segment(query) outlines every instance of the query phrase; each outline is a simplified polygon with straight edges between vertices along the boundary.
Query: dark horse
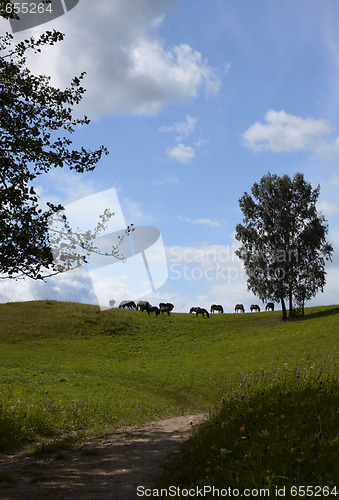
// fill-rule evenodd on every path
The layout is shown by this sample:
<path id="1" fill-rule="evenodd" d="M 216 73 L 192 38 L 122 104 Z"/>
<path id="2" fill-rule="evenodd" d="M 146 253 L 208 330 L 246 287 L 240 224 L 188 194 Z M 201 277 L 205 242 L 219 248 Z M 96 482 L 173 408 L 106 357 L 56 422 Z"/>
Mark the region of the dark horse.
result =
<path id="1" fill-rule="evenodd" d="M 136 308 L 142 312 L 146 310 L 146 312 L 148 308 L 151 307 L 151 304 L 147 301 L 142 300 L 137 303 L 137 307 Z"/>
<path id="2" fill-rule="evenodd" d="M 125 308 L 132 309 L 136 309 L 136 305 L 134 301 L 128 300 L 124 300 L 119 304 L 119 308 Z"/>
<path id="3" fill-rule="evenodd" d="M 244 313 L 245 311 L 243 304 L 236 304 L 235 308 L 235 312 L 239 312 L 240 311 Z"/>
<path id="4" fill-rule="evenodd" d="M 257 305 L 253 305 L 253 303 L 250 307 L 250 311 L 253 312 L 253 310 L 256 311 L 260 312 L 260 307 Z"/>
<path id="5" fill-rule="evenodd" d="M 166 308 L 170 311 L 172 311 L 174 309 L 174 305 L 170 303 L 159 303 L 159 307 L 160 309 L 162 308 Z"/>
<path id="6" fill-rule="evenodd" d="M 214 311 L 218 311 L 219 313 L 223 313 L 224 311 L 222 305 L 218 305 L 215 304 L 211 305 L 210 313 L 214 313 Z"/>
<path id="7" fill-rule="evenodd" d="M 190 309 L 190 313 L 196 312 L 196 316 L 197 318 L 200 313 L 204 317 L 205 313 L 209 319 L 209 314 L 207 310 L 203 308 L 197 307 L 193 307 Z"/>
<path id="8" fill-rule="evenodd" d="M 158 307 L 156 306 L 149 306 L 146 310 L 148 313 L 149 316 L 151 312 L 155 312 L 157 317 L 160 313 L 160 311 Z"/>
<path id="9" fill-rule="evenodd" d="M 265 310 L 266 311 L 267 311 L 269 310 L 274 311 L 274 303 L 270 302 L 271 303 L 267 303 Z"/>
<path id="10" fill-rule="evenodd" d="M 159 304 L 161 307 L 159 309 L 160 312 L 164 314 L 165 313 L 167 313 L 170 317 L 170 311 L 173 309 L 172 304 L 168 304 L 163 303 Z"/>

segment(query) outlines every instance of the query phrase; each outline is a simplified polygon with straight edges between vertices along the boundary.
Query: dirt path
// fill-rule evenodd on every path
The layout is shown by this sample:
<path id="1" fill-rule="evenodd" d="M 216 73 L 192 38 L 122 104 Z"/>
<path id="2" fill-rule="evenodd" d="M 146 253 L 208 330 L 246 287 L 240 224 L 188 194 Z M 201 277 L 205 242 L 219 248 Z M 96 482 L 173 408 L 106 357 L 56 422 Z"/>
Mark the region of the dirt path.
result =
<path id="1" fill-rule="evenodd" d="M 137 486 L 154 487 L 157 476 L 162 472 L 168 461 L 178 450 L 180 443 L 189 437 L 193 427 L 203 421 L 204 415 L 178 417 L 151 423 L 143 428 L 129 428 L 118 431 L 99 440 L 87 440 L 76 449 L 65 453 L 59 457 L 53 456 L 38 458 L 24 456 L 20 458 L 16 455 L 0 455 L 0 500 L 105 500 L 138 500 Z"/>

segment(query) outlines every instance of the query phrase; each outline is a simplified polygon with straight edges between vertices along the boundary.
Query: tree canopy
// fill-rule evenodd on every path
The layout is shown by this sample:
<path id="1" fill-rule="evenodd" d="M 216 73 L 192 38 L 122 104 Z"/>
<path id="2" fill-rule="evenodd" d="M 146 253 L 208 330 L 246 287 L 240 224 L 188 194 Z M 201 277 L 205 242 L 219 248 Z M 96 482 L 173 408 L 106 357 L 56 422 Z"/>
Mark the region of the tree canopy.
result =
<path id="1" fill-rule="evenodd" d="M 65 167 L 80 173 L 93 170 L 103 154 L 109 154 L 104 146 L 92 151 L 83 147 L 79 150 L 72 148 L 71 136 L 77 126 L 89 124 L 89 119 L 85 116 L 81 118 L 73 118 L 73 107 L 81 102 L 85 89 L 81 86 L 85 72 L 73 79 L 68 88 L 63 90 L 53 87 L 48 76 L 32 74 L 27 65 L 26 57 L 28 52 L 39 53 L 44 45 L 52 45 L 63 40 L 64 35 L 56 31 L 47 31 L 38 38 L 29 38 L 14 45 L 12 34 L 0 35 L 0 132 L 1 136 L 0 151 L 0 273 L 9 278 L 30 277 L 34 279 L 42 279 L 47 268 L 49 273 L 60 272 L 60 264 L 56 267 L 53 262 L 48 229 L 48 219 L 63 208 L 50 203 L 43 209 L 39 204 L 39 199 L 33 184 L 36 177 L 53 169 Z M 6 17 L 2 8 L 1 16 Z"/>
<path id="2" fill-rule="evenodd" d="M 241 242 L 241 247 L 235 252 L 243 261 L 248 278 L 247 282 L 248 288 L 263 301 L 269 300 L 282 303 L 283 317 L 287 317 L 285 301 L 288 301 L 289 314 L 291 318 L 295 306 L 303 308 L 305 301 L 314 297 L 319 290 L 323 291 L 326 280 L 325 261 L 331 259 L 333 251 L 332 245 L 326 241 L 329 226 L 324 216 L 317 211 L 316 205 L 320 191 L 320 185 L 313 189 L 310 183 L 305 181 L 303 174 L 298 173 L 292 178 L 286 175 L 281 177 L 270 174 L 263 176 L 259 183 L 255 183 L 252 188 L 252 196 L 245 192 L 238 202 L 244 216 L 243 223 L 236 226 L 236 239 Z"/>

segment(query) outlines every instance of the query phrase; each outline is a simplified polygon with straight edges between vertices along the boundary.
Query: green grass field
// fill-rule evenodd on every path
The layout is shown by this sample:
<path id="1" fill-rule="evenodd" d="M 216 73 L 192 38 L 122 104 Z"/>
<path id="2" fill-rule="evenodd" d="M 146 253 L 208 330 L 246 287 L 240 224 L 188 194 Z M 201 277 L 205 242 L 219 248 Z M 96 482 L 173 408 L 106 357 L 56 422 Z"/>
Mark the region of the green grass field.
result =
<path id="1" fill-rule="evenodd" d="M 211 315 L 210 319 L 179 313 L 158 317 L 135 311 L 113 309 L 102 312 L 96 306 L 48 301 L 0 304 L 0 450 L 4 451 L 19 445 L 53 436 L 96 434 L 110 432 L 119 427 L 164 417 L 190 413 L 211 411 L 211 418 L 224 419 L 219 412 L 229 412 L 229 406 L 223 402 L 232 395 L 231 386 L 237 401 L 240 393 L 244 406 L 239 412 L 243 414 L 253 407 L 253 398 L 258 398 L 258 387 L 273 400 L 282 378 L 271 375 L 258 379 L 253 374 L 284 372 L 294 381 L 297 371 L 302 371 L 305 388 L 313 387 L 312 376 L 322 370 L 331 379 L 330 390 L 336 405 L 335 420 L 337 440 L 339 439 L 338 416 L 338 368 L 337 364 L 339 323 L 339 306 L 332 306 L 306 309 L 305 317 L 293 321 L 281 322 L 281 312 Z M 260 405 L 261 418 L 269 412 L 268 400 Z M 247 429 L 246 418 L 236 422 L 237 427 Z M 228 444 L 221 442 L 215 449 L 228 450 Z M 259 430 L 271 434 L 266 423 Z M 211 457 L 205 453 L 207 462 L 214 463 Z M 310 389 L 309 402 L 314 397 Z M 318 434 L 320 422 L 316 422 Z"/>

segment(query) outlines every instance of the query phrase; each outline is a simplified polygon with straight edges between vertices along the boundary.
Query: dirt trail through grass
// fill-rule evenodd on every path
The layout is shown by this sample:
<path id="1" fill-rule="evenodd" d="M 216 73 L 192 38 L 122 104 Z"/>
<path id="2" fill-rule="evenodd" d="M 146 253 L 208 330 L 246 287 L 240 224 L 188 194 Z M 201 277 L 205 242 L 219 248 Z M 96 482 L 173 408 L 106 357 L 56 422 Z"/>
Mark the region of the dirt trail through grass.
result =
<path id="1" fill-rule="evenodd" d="M 0 455 L 0 499 L 5 500 L 36 500 L 40 498 L 47 500 L 99 500 L 134 500 L 138 499 L 137 486 L 151 488 L 156 486 L 156 477 L 163 471 L 166 464 L 178 451 L 180 442 L 188 438 L 193 428 L 203 420 L 204 415 L 185 416 L 154 422 L 142 428 L 127 428 L 102 438 L 87 440 L 74 450 L 54 453 L 53 455 L 44 455 L 39 458 L 25 454 Z"/>

